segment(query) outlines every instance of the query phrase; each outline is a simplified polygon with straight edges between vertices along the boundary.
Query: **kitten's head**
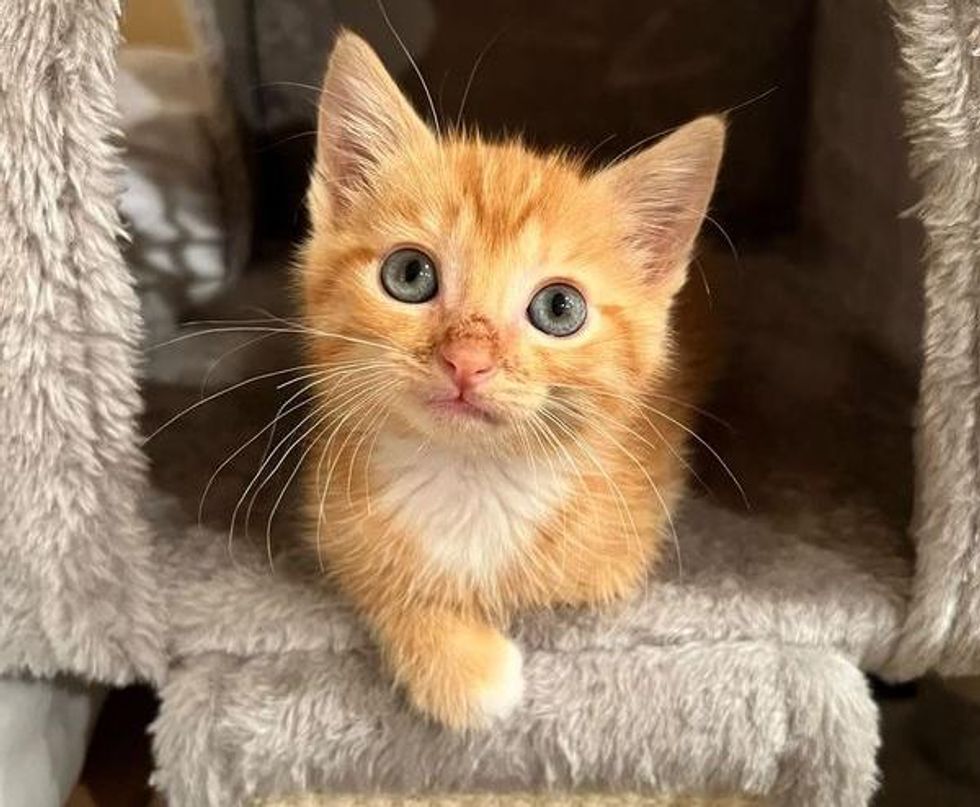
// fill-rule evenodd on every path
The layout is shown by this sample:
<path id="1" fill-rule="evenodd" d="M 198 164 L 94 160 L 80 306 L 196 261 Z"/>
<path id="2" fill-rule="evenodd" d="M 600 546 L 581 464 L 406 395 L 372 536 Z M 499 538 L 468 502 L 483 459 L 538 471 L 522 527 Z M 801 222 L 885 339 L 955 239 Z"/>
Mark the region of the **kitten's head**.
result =
<path id="1" fill-rule="evenodd" d="M 598 172 L 586 172 L 580 162 L 561 154 L 539 155 L 516 142 L 490 143 L 462 134 L 436 136 L 418 117 L 367 44 L 349 32 L 339 36 L 325 77 L 320 104 L 317 157 L 309 195 L 313 232 L 302 255 L 301 290 L 307 324 L 322 334 L 311 338 L 313 360 L 326 370 L 324 386 L 352 426 L 386 419 L 427 439 L 463 446 L 518 448 L 549 433 L 565 442 L 562 430 L 584 427 L 591 411 L 608 413 L 670 371 L 669 309 L 685 280 L 692 247 L 713 188 L 722 150 L 724 127 L 719 118 L 699 118 L 650 147 Z"/>

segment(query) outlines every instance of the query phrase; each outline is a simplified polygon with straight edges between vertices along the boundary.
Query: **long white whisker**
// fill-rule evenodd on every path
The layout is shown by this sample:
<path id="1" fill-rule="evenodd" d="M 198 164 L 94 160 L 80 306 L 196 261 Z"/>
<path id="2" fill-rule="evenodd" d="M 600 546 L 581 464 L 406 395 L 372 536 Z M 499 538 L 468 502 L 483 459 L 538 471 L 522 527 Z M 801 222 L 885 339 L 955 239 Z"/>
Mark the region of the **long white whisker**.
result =
<path id="1" fill-rule="evenodd" d="M 232 512 L 229 528 L 229 537 L 228 542 L 229 550 L 233 542 L 235 527 L 238 519 L 238 515 L 248 495 L 258 483 L 265 469 L 278 451 L 278 445 L 276 450 L 265 459 L 243 491 Z M 280 442 L 279 446 L 285 445 L 290 439 L 297 432 L 308 422 L 314 418 L 318 418 L 311 429 L 304 433 L 298 440 L 301 440 L 312 431 L 316 429 L 326 416 L 324 413 L 327 408 L 326 403 L 314 408 L 295 425 Z M 283 455 L 283 462 L 296 444 L 295 441 Z M 279 465 L 270 472 L 275 473 Z"/>
<path id="2" fill-rule="evenodd" d="M 491 39 L 481 50 L 470 71 L 464 90 L 455 121 L 455 130 L 459 130 L 466 103 L 476 75 L 484 59 L 492 47 L 498 41 L 504 30 L 500 30 Z"/>
<path id="3" fill-rule="evenodd" d="M 221 356 L 211 363 L 200 385 L 200 395 L 204 395 L 212 376 L 220 364 L 230 357 L 251 347 L 262 341 L 267 339 L 274 334 L 264 334 L 257 337 L 253 337 L 242 344 L 234 347 L 224 352 Z"/>
<path id="4" fill-rule="evenodd" d="M 155 430 L 148 436 L 144 438 L 141 445 L 145 446 L 158 435 L 172 424 L 204 405 L 220 397 L 243 387 L 249 384 L 301 369 L 310 369 L 319 365 L 303 365 L 269 372 L 254 376 L 211 394 L 189 406 L 169 419 Z"/>
<path id="5" fill-rule="evenodd" d="M 622 520 L 624 512 L 629 521 L 639 549 L 642 555 L 642 542 L 631 511 L 621 490 L 612 478 L 604 466 L 590 449 L 559 417 L 543 408 L 539 413 L 550 420 L 578 445 L 579 449 L 589 458 L 606 481 L 617 502 L 617 509 L 621 506 L 620 515 Z M 622 526 L 626 526 L 625 519 Z"/>
<path id="6" fill-rule="evenodd" d="M 322 489 L 319 503 L 317 523 L 317 543 L 319 549 L 323 524 L 325 523 L 325 512 L 326 500 L 329 493 L 329 477 L 326 483 L 321 483 L 321 476 L 323 464 L 328 455 L 334 438 L 343 424 L 343 420 L 336 425 L 323 447 L 317 464 L 314 478 L 316 487 Z M 363 395 L 358 401 L 350 403 L 351 408 L 344 420 L 348 417 L 363 400 Z"/>
<path id="7" fill-rule="evenodd" d="M 315 386 L 319 382 L 312 382 L 296 392 L 281 406 L 273 419 L 231 454 L 215 469 L 203 490 L 198 509 L 198 524 L 203 523 L 203 510 L 209 492 L 220 473 L 244 451 L 267 431 L 274 430 L 276 423 L 282 418 L 303 407 L 306 402 L 301 401 L 290 406 L 290 404 L 308 390 Z"/>
<path id="8" fill-rule="evenodd" d="M 306 332 L 298 328 L 285 328 L 258 325 L 254 326 L 234 326 L 209 328 L 180 335 L 150 346 L 146 350 L 151 352 L 180 343 L 189 339 L 220 333 L 256 333 L 277 334 L 301 334 Z"/>
<path id="9" fill-rule="evenodd" d="M 673 539 L 678 565 L 678 577 L 683 580 L 683 568 L 681 556 L 680 544 L 671 512 L 658 487 L 647 470 L 635 455 L 631 452 L 610 432 L 599 426 L 593 421 L 591 426 L 599 430 L 607 440 L 612 441 L 627 458 L 631 460 L 645 478 L 657 498 L 669 527 Z M 554 401 L 572 414 L 579 414 L 563 403 Z"/>
<path id="10" fill-rule="evenodd" d="M 285 462 L 289 455 L 316 427 L 305 433 L 286 450 L 265 477 L 253 491 L 245 516 L 245 529 L 248 534 L 251 514 L 259 494 L 272 479 Z M 286 443 L 295 432 L 316 413 L 324 412 L 327 418 L 336 412 L 345 404 L 345 400 L 337 401 L 328 398 L 332 390 L 319 395 L 327 401 L 309 414 L 280 441 L 280 446 Z M 375 371 L 374 373 L 366 374 L 352 380 L 348 387 L 344 390 L 344 394 L 349 397 L 359 390 L 369 388 L 376 383 L 376 376 L 382 371 Z M 260 476 L 268 463 L 278 451 L 278 446 L 260 467 L 255 477 Z M 343 379 L 336 384 L 342 383 Z"/>
<path id="11" fill-rule="evenodd" d="M 433 119 L 433 124 L 436 130 L 438 137 L 442 135 L 440 123 L 436 110 L 433 98 L 417 63 L 399 34 L 395 28 L 383 3 L 382 0 L 377 0 L 377 4 L 387 26 L 397 41 L 400 47 L 413 69 L 421 84 L 429 106 Z"/>

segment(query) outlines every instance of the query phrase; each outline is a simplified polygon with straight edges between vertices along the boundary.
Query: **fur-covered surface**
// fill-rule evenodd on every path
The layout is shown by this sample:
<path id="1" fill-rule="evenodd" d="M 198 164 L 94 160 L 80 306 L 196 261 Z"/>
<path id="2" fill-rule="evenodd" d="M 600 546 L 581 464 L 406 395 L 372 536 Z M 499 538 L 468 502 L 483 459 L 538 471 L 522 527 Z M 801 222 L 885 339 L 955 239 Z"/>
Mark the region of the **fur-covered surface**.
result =
<path id="1" fill-rule="evenodd" d="M 413 792 L 431 790 L 607 789 L 765 794 L 781 805 L 865 805 L 875 785 L 876 711 L 860 672 L 842 657 L 824 650 L 745 641 L 597 650 L 528 652 L 526 702 L 517 715 L 489 732 L 460 734 L 428 724 L 406 708 L 380 675 L 374 654 L 308 651 L 240 657 L 219 653 L 197 656 L 170 679 L 163 691 L 163 710 L 156 726 L 157 781 L 174 805 L 245 803 L 251 797 L 315 790 Z"/>
<path id="2" fill-rule="evenodd" d="M 371 646 L 344 606 L 331 599 L 288 552 L 288 529 L 273 530 L 274 575 L 265 571 L 263 544 L 239 535 L 227 550 L 228 503 L 235 502 L 255 465 L 219 477 L 203 529 L 185 529 L 215 463 L 274 413 L 276 397 L 261 390 L 222 408 L 201 407 L 196 424 L 166 431 L 153 451 L 156 484 L 176 495 L 176 503 L 147 498 L 134 423 L 140 405 L 136 385 L 137 304 L 118 251 L 111 129 L 116 2 L 13 0 L 0 19 L 0 484 L 0 670 L 70 671 L 114 682 L 163 677 L 165 642 L 172 659 L 155 736 L 159 781 L 176 805 L 235 804 L 248 797 L 320 789 L 451 789 L 603 788 L 762 793 L 785 805 L 865 805 L 875 784 L 876 713 L 857 665 L 901 678 L 938 664 L 943 671 L 976 672 L 980 616 L 977 322 L 978 187 L 976 8 L 970 0 L 893 1 L 900 29 L 915 166 L 925 189 L 920 211 L 928 234 L 926 335 L 917 452 L 916 566 L 903 535 L 909 457 L 876 441 L 892 427 L 825 417 L 830 399 L 867 409 L 875 366 L 844 329 L 830 339 L 790 312 L 762 364 L 735 374 L 754 395 L 734 396 L 736 412 L 754 411 L 768 431 L 739 434 L 756 464 L 735 463 L 755 505 L 749 513 L 706 497 L 691 502 L 679 527 L 680 563 L 667 564 L 645 594 L 616 614 L 528 615 L 514 629 L 527 654 L 528 694 L 519 714 L 490 734 L 452 735 L 409 713 L 381 675 Z M 152 391 L 150 424 L 197 396 L 192 350 L 152 366 Z M 261 367 L 240 350 L 215 373 L 235 378 Z M 160 532 L 157 561 L 140 508 L 145 502 Z M 834 469 L 832 481 L 792 467 L 800 461 Z M 779 412 L 805 440 L 783 444 Z M 792 387 L 778 402 L 757 392 Z"/>
<path id="3" fill-rule="evenodd" d="M 980 297 L 980 128 L 980 57 L 980 9 L 973 0 L 893 0 L 905 79 L 905 106 L 913 170 L 922 185 L 922 198 L 916 209 L 925 227 L 927 243 L 925 289 L 926 316 L 916 442 L 917 490 L 915 530 L 918 558 L 912 605 L 904 638 L 896 657 L 896 671 L 905 676 L 919 675 L 934 665 L 945 674 L 976 674 L 980 666 L 980 404 Z"/>
<path id="4" fill-rule="evenodd" d="M 139 322 L 137 300 L 115 239 L 120 234 L 115 177 L 118 155 L 106 140 L 115 122 L 114 91 L 117 3 L 110 0 L 11 0 L 0 14 L 0 472 L 0 672 L 24 670 L 46 676 L 68 671 L 115 683 L 163 676 L 163 617 L 149 531 L 137 508 L 144 483 L 144 460 L 136 437 L 136 419 L 141 407 L 136 375 Z"/>
<path id="5" fill-rule="evenodd" d="M 903 622 L 912 564 L 894 510 L 864 489 L 841 493 L 838 485 L 780 462 L 780 473 L 738 467 L 753 508 L 705 494 L 692 497 L 677 524 L 679 549 L 634 601 L 605 614 L 578 611 L 526 614 L 512 629 L 527 658 L 528 697 L 516 716 L 496 731 L 459 737 L 428 724 L 408 709 L 382 672 L 372 643 L 346 605 L 325 589 L 314 560 L 294 554 L 289 493 L 270 531 L 271 564 L 265 541 L 270 507 L 288 476 L 280 474 L 258 498 L 246 532 L 243 505 L 234 534 L 228 528 L 232 512 L 254 471 L 266 440 L 261 438 L 215 478 L 202 509 L 200 497 L 216 467 L 272 418 L 283 392 L 274 389 L 288 374 L 257 381 L 204 404 L 150 441 L 156 483 L 174 498 L 159 505 L 156 521 L 167 525 L 194 524 L 201 509 L 202 526 L 173 526 L 160 559 L 168 584 L 171 625 L 167 643 L 174 662 L 155 733 L 159 783 L 175 804 L 236 804 L 247 798 L 316 790 L 372 791 L 607 788 L 768 795 L 783 804 L 864 805 L 873 789 L 877 715 L 857 666 L 880 670 L 887 662 Z M 246 346 L 258 333 L 204 333 L 153 354 L 147 430 L 153 430 L 177 410 L 201 400 L 200 379 L 210 370 L 215 390 L 295 364 L 287 334 Z M 257 300 L 273 306 L 281 275 L 259 271 L 247 276 L 229 307 L 239 317 Z M 800 276 L 790 261 L 745 257 L 745 265 L 775 275 Z M 825 460 L 841 464 L 842 451 L 822 451 Z M 845 339 L 830 339 L 813 337 L 850 351 Z M 790 298 L 776 309 L 796 317 Z M 835 414 L 836 430 L 844 429 L 847 412 Z M 784 345 L 783 358 L 790 365 L 799 359 Z M 781 451 L 799 458 L 801 449 L 783 446 Z M 801 423 L 811 417 L 793 404 Z M 712 488 L 724 484 L 704 473 Z M 810 338 L 798 333 L 801 351 Z"/>
<path id="6" fill-rule="evenodd" d="M 559 794 L 527 793 L 495 794 L 486 793 L 451 796 L 439 796 L 431 795 L 407 798 L 379 796 L 308 795 L 261 803 L 263 807 L 382 807 L 499 807 L 747 807 L 760 802 L 728 797 L 708 798 L 677 796 L 646 796 L 638 794 L 616 794 L 598 793 L 575 795 L 565 793 Z"/>
<path id="7" fill-rule="evenodd" d="M 907 562 L 893 554 L 874 511 L 842 508 L 837 513 L 804 513 L 792 529 L 775 527 L 767 518 L 736 514 L 697 498 L 686 505 L 676 523 L 683 566 L 682 577 L 673 563 L 650 580 L 646 590 L 627 604 L 601 612 L 572 610 L 525 614 L 513 630 L 522 646 L 563 653 L 600 649 L 621 652 L 640 646 L 682 644 L 686 642 L 764 640 L 799 645 L 831 645 L 864 669 L 880 670 L 888 659 L 902 625 L 909 570 Z M 318 581 L 315 565 L 288 558 L 276 558 L 273 572 L 263 551 L 238 540 L 229 554 L 226 534 L 192 530 L 176 541 L 166 560 L 172 580 L 170 651 L 177 660 L 218 651 L 238 656 L 299 651 L 345 653 L 367 651 L 373 644 L 345 604 Z"/>

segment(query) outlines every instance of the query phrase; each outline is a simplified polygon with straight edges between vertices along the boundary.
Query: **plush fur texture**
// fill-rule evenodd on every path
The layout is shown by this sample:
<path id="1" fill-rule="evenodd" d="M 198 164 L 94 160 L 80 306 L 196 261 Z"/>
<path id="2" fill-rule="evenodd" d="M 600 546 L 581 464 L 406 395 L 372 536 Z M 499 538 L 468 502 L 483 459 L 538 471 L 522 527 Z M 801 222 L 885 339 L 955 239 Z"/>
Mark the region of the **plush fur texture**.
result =
<path id="1" fill-rule="evenodd" d="M 47 675 L 68 671 L 116 683 L 163 676 L 163 617 L 148 530 L 138 506 L 144 483 L 144 464 L 134 423 L 140 408 L 134 351 L 139 327 L 137 301 L 115 239 L 120 235 L 115 177 L 118 156 L 107 140 L 115 117 L 114 90 L 117 3 L 106 1 L 13 0 L 0 13 L 0 372 L 0 668 Z"/>
<path id="2" fill-rule="evenodd" d="M 598 793 L 582 794 L 548 794 L 529 792 L 521 793 L 492 794 L 488 793 L 441 796 L 428 795 L 415 797 L 363 796 L 309 795 L 261 803 L 263 807 L 353 807 L 461 807 L 747 807 L 763 803 L 747 799 L 722 797 L 660 796 Z"/>
<path id="3" fill-rule="evenodd" d="M 559 788 L 577 783 L 621 789 L 769 792 L 783 805 L 863 805 L 874 785 L 875 711 L 856 666 L 905 676 L 933 665 L 976 673 L 975 418 L 975 277 L 977 143 L 969 96 L 977 61 L 968 55 L 976 12 L 967 0 L 894 1 L 901 28 L 916 163 L 925 171 L 923 212 L 930 237 L 926 354 L 919 450 L 918 566 L 913 568 L 888 518 L 838 496 L 835 507 L 816 496 L 814 480 L 797 481 L 794 501 L 770 521 L 757 511 L 743 517 L 698 501 L 679 519 L 684 571 L 664 567 L 662 581 L 620 613 L 530 615 L 513 634 L 526 653 L 525 705 L 494 734 L 453 735 L 416 718 L 380 677 L 371 643 L 347 607 L 302 579 L 266 572 L 262 552 L 229 563 L 225 534 L 187 531 L 172 508 L 151 513 L 160 528 L 160 562 L 153 565 L 135 502 L 143 493 L 132 419 L 137 407 L 131 349 L 135 339 L 135 301 L 116 249 L 111 177 L 116 158 L 107 147 L 115 4 L 18 1 L 0 16 L 0 164 L 3 192 L 0 208 L 0 467 L 0 657 L 4 669 L 71 670 L 119 681 L 160 672 L 164 638 L 171 663 L 156 732 L 157 778 L 175 805 L 238 804 L 254 796 L 329 788 Z M 196 433 L 185 432 L 157 472 L 185 478 L 201 465 L 203 450 L 240 425 L 225 410 Z M 183 403 L 198 399 L 199 374 L 184 391 Z M 904 624 L 910 586 L 913 618 Z M 902 652 L 891 658 L 903 628 Z"/>
<path id="4" fill-rule="evenodd" d="M 516 708 L 522 695 L 520 651 L 499 632 L 518 609 L 557 605 L 603 606 L 636 590 L 672 528 L 671 514 L 688 474 L 684 448 L 706 365 L 694 355 L 692 316 L 678 316 L 675 304 L 720 163 L 724 125 L 716 118 L 699 119 L 645 150 L 591 176 L 568 156 L 534 154 L 519 143 L 489 144 L 474 136 L 433 134 L 416 115 L 364 40 L 342 32 L 334 48 L 321 97 L 318 154 L 310 191 L 312 233 L 299 264 L 299 282 L 315 415 L 306 451 L 308 536 L 329 573 L 371 625 L 396 680 L 421 711 L 453 727 L 484 725 Z M 431 257 L 439 286 L 421 305 L 399 301 L 378 280 L 388 255 L 414 245 Z M 567 336 L 548 335 L 533 325 L 527 309 L 537 291 L 559 281 L 580 290 L 589 309 L 582 327 Z"/>
<path id="5" fill-rule="evenodd" d="M 908 561 L 895 553 L 893 532 L 881 526 L 881 513 L 853 502 L 842 503 L 838 509 L 813 511 L 800 506 L 789 525 L 767 516 L 734 513 L 697 497 L 677 513 L 684 571 L 679 571 L 674 557 L 666 557 L 656 580 L 641 595 L 610 611 L 566 610 L 526 613 L 515 623 L 515 639 L 523 646 L 572 653 L 600 647 L 625 651 L 634 646 L 762 639 L 769 642 L 832 647 L 864 669 L 884 670 L 902 627 L 911 571 Z M 221 563 L 228 558 L 227 535 L 197 530 L 170 536 L 170 548 L 161 558 L 172 601 L 168 648 L 177 660 L 218 652 L 241 657 L 307 651 L 362 654 L 371 650 L 372 641 L 343 596 L 317 586 L 317 565 L 295 557 L 276 558 L 273 572 L 263 549 L 241 541 L 235 543 L 233 563 Z M 180 519 L 174 508 L 158 512 L 160 522 Z"/>
<path id="6" fill-rule="evenodd" d="M 862 676 L 850 663 L 826 651 L 749 641 L 576 651 L 574 664 L 563 651 L 536 651 L 526 658 L 527 693 L 522 713 L 489 732 L 462 733 L 439 729 L 407 711 L 381 677 L 374 654 L 337 654 L 320 650 L 242 658 L 219 653 L 197 656 L 164 690 L 164 710 L 156 727 L 157 779 L 175 805 L 233 805 L 253 797 L 307 791 L 381 791 L 401 792 L 595 788 L 665 792 L 765 794 L 775 805 L 864 805 L 875 787 L 876 711 Z M 221 748 L 235 751 L 231 756 L 213 753 Z"/>
<path id="7" fill-rule="evenodd" d="M 393 797 L 387 796 L 362 796 L 310 795 L 261 803 L 263 807 L 357 807 L 462 807 L 747 807 L 762 803 L 754 800 L 722 797 L 706 798 L 683 796 L 656 796 L 633 794 L 609 794 L 605 793 L 577 794 L 546 794 L 530 792 L 524 793 L 491 794 L 487 793 L 446 796 Z"/>
<path id="8" fill-rule="evenodd" d="M 980 342 L 980 308 L 976 291 L 980 284 L 980 106 L 975 102 L 980 92 L 980 60 L 977 56 L 980 16 L 972 0 L 893 1 L 904 72 L 912 168 L 922 184 L 922 198 L 917 207 L 927 238 L 925 289 L 926 313 L 916 448 L 917 470 L 917 508 L 915 529 L 918 567 L 909 619 L 894 665 L 901 676 L 919 675 L 934 666 L 949 674 L 975 674 L 980 668 L 980 502 Z"/>
<path id="9" fill-rule="evenodd" d="M 863 805 L 872 787 L 876 719 L 857 665 L 876 670 L 888 660 L 901 627 L 910 570 L 880 512 L 848 500 L 828 508 L 805 495 L 815 480 L 806 480 L 792 495 L 791 517 L 734 513 L 703 498 L 692 499 L 678 516 L 683 572 L 668 552 L 657 580 L 642 595 L 609 613 L 574 609 L 526 614 L 514 626 L 513 638 L 525 655 L 525 698 L 517 712 L 492 731 L 455 737 L 415 716 L 384 676 L 374 642 L 343 596 L 323 591 L 315 561 L 301 556 L 276 556 L 272 572 L 263 547 L 238 538 L 229 564 L 226 532 L 194 531 L 164 537 L 170 550 L 161 557 L 172 603 L 168 644 L 174 663 L 155 732 L 159 784 L 176 804 L 236 804 L 255 796 L 339 789 L 402 792 L 413 786 L 442 791 L 600 786 L 613 790 L 773 793 L 777 805 Z M 250 427 L 234 419 L 242 403 L 231 401 L 201 419 L 200 429 L 170 437 L 174 461 L 213 467 L 224 449 L 186 456 L 183 444 L 235 444 L 269 417 L 257 402 Z M 230 507 L 254 469 L 247 466 L 226 486 Z M 731 725 L 737 713 L 759 728 L 765 739 Z M 201 484 L 189 484 L 185 508 L 196 509 Z M 786 735 L 767 729 L 787 719 L 794 726 Z M 159 511 L 159 522 L 175 523 L 179 512 Z M 791 744 L 806 739 L 806 752 Z"/>

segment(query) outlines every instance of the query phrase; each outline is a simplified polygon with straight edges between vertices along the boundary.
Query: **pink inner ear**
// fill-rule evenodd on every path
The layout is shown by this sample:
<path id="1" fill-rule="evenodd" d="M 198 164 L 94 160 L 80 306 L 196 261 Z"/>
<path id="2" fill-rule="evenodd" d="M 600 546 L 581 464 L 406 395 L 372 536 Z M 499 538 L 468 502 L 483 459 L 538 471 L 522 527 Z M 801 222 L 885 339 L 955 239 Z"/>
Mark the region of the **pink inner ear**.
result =
<path id="1" fill-rule="evenodd" d="M 602 172 L 598 177 L 609 183 L 624 212 L 629 243 L 640 251 L 652 279 L 658 283 L 674 280 L 679 273 L 682 284 L 687 263 L 714 188 L 723 148 L 724 126 L 719 118 L 700 118 L 683 127 L 657 144 Z"/>
<path id="2" fill-rule="evenodd" d="M 323 82 L 319 114 L 316 175 L 328 196 L 341 208 L 349 202 L 352 195 L 369 184 L 373 173 L 383 160 L 400 151 L 426 147 L 432 140 L 432 135 L 404 97 L 370 46 L 357 36 L 344 31 L 338 38 Z"/>

